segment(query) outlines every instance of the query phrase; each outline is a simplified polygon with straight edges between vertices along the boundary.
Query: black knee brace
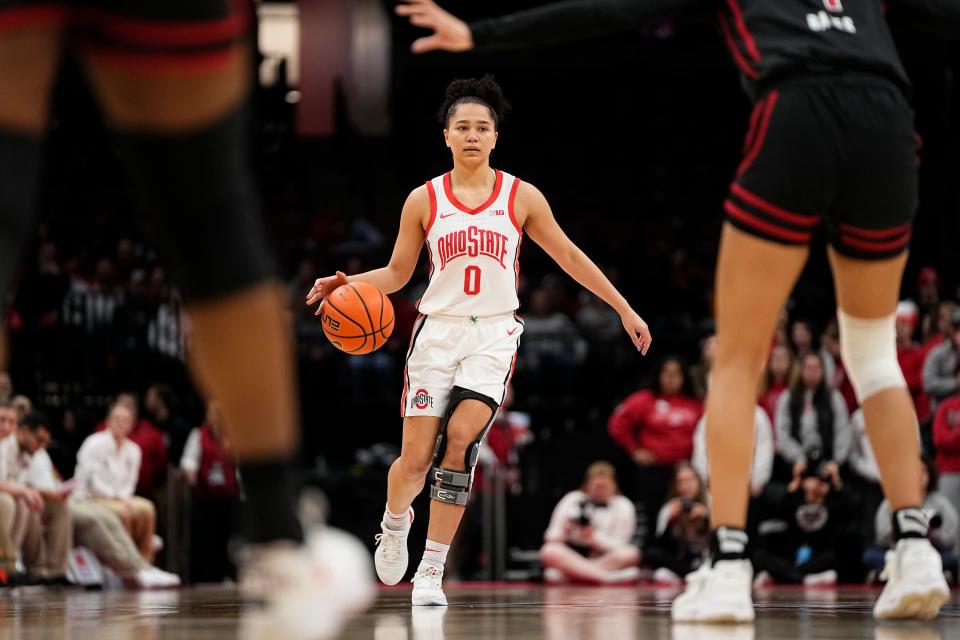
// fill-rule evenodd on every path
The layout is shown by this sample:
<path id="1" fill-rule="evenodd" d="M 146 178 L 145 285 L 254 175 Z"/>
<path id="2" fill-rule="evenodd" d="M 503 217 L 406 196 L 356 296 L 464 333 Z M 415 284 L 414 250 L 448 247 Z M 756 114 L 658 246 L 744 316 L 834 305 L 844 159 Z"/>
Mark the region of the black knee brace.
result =
<path id="1" fill-rule="evenodd" d="M 0 322 L 4 316 L 2 312 L 6 299 L 6 293 L 19 260 L 26 237 L 32 227 L 42 152 L 42 140 L 40 136 L 0 131 Z"/>
<path id="2" fill-rule="evenodd" d="M 250 164 L 247 109 L 240 109 L 202 130 L 186 134 L 147 134 L 119 133 L 117 137 L 119 151 L 145 215 L 145 226 L 149 236 L 171 268 L 175 280 L 188 301 L 213 298 L 244 289 L 274 275 L 273 262 L 264 231 L 259 199 Z"/>
<path id="3" fill-rule="evenodd" d="M 465 506 L 468 502 L 472 484 L 472 472 L 477 463 L 482 442 L 500 406 L 492 399 L 480 393 L 459 387 L 453 387 L 450 394 L 447 408 L 441 422 L 435 447 L 431 476 L 430 495 L 432 499 L 440 502 Z M 483 428 L 476 440 L 467 448 L 464 461 L 465 471 L 444 469 L 440 466 L 446 453 L 447 441 L 446 431 L 450 419 L 459 403 L 468 399 L 477 400 L 486 404 L 492 409 L 491 418 Z"/>

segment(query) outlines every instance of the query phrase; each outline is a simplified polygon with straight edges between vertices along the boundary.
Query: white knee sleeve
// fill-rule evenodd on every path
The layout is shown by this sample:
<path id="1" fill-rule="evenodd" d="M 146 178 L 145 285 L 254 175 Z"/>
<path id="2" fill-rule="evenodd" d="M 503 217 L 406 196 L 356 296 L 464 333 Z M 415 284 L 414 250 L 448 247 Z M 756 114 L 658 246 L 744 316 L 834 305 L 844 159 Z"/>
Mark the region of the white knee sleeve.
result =
<path id="1" fill-rule="evenodd" d="M 859 403 L 888 388 L 907 388 L 897 357 L 896 344 L 895 315 L 874 319 L 866 319 L 853 317 L 840 310 L 838 314 L 839 322 L 841 353 L 847 374 L 855 391 Z"/>

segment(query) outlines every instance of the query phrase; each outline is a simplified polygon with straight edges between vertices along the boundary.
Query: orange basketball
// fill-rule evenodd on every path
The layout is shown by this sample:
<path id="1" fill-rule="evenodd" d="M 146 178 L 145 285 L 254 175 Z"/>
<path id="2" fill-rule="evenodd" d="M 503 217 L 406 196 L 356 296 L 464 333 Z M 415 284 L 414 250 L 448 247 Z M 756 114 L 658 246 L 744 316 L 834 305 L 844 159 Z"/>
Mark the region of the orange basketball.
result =
<path id="1" fill-rule="evenodd" d="M 334 346 L 346 353 L 356 355 L 367 354 L 383 346 L 391 335 L 394 325 L 394 311 L 390 299 L 373 284 L 359 282 L 342 285 L 325 299 L 320 316 L 324 333 Z"/>

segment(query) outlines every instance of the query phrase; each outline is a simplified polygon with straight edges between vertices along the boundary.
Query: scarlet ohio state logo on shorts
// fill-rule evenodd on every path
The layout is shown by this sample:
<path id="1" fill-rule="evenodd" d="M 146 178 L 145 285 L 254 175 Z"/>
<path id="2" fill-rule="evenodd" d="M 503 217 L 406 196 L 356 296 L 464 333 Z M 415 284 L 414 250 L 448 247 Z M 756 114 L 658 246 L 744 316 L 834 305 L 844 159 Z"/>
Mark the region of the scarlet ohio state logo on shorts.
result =
<path id="1" fill-rule="evenodd" d="M 426 389 L 421 388 L 416 391 L 414 396 L 411 401 L 413 407 L 420 409 L 433 408 L 433 398 Z"/>
<path id="2" fill-rule="evenodd" d="M 832 12 L 838 13 L 842 13 L 843 9 L 841 0 L 823 0 L 823 3 L 826 9 Z"/>

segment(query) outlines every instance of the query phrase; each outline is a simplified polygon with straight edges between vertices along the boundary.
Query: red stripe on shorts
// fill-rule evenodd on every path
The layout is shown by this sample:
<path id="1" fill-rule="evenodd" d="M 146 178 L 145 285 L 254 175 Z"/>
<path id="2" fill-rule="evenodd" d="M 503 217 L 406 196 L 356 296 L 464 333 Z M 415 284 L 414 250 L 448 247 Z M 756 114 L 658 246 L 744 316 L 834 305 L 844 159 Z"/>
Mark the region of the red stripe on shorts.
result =
<path id="1" fill-rule="evenodd" d="M 738 220 L 747 226 L 785 241 L 799 243 L 808 243 L 811 237 L 811 233 L 784 229 L 754 216 L 748 213 L 731 201 L 727 200 L 724 205 L 726 212 L 732 217 Z"/>

